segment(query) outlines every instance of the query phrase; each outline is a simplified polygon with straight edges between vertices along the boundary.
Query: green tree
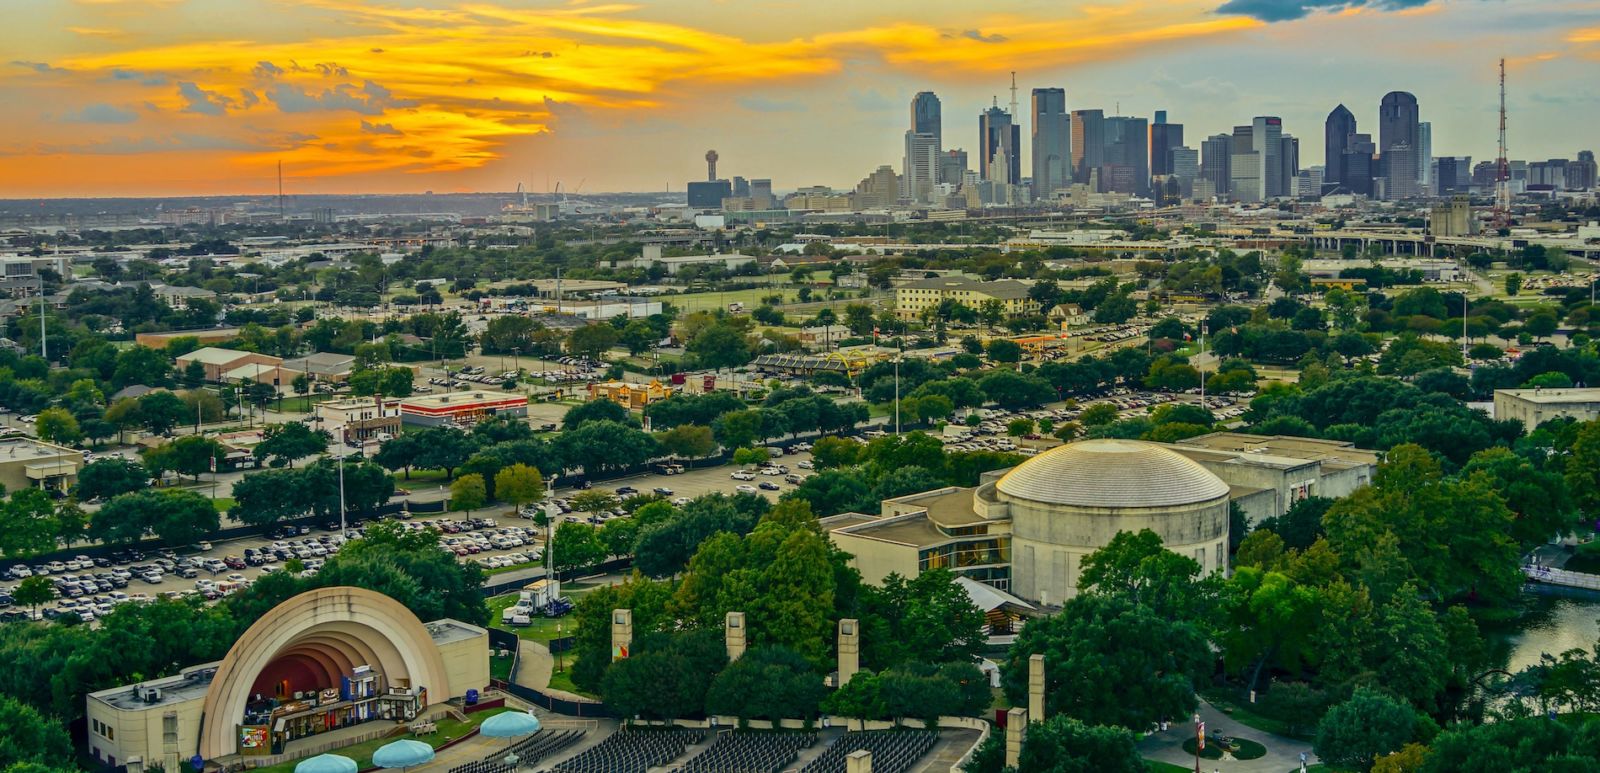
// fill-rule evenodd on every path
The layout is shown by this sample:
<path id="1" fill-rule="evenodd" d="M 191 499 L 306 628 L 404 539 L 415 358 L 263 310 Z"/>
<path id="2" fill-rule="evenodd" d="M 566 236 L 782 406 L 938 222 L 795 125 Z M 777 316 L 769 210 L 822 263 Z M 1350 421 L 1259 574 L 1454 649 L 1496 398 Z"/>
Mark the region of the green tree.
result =
<path id="1" fill-rule="evenodd" d="M 326 452 L 332 436 L 324 430 L 314 430 L 302 422 L 269 425 L 264 431 L 262 441 L 252 450 L 255 459 L 267 461 L 271 467 L 293 466 L 296 459 Z"/>
<path id="2" fill-rule="evenodd" d="M 1137 750 L 1135 734 L 1123 728 L 1086 724 L 1070 717 L 1059 715 L 1028 727 L 1020 753 L 1018 770 L 1045 773 L 1143 773 L 1149 768 Z"/>
<path id="3" fill-rule="evenodd" d="M 864 586 L 861 597 L 864 652 L 864 663 L 870 668 L 883 669 L 909 662 L 941 663 L 976 661 L 987 638 L 984 612 L 976 607 L 951 572 L 945 569 L 930 569 L 909 580 L 892 572 L 880 586 Z"/>
<path id="4" fill-rule="evenodd" d="M 451 494 L 450 503 L 451 509 L 469 512 L 486 504 L 486 484 L 483 476 L 476 474 L 467 474 L 453 481 L 450 488 Z"/>
<path id="5" fill-rule="evenodd" d="M 1020 361 L 1022 353 L 1021 347 L 1015 342 L 1008 339 L 996 339 L 989 342 L 987 346 L 987 353 L 990 360 L 999 363 L 1016 363 Z"/>
<path id="6" fill-rule="evenodd" d="M 168 391 L 161 390 L 148 393 L 138 399 L 138 420 L 150 433 L 161 435 L 169 434 L 173 428 L 183 423 L 190 413 L 179 397 Z M 117 419 L 111 419 L 108 411 L 108 419 L 118 424 Z"/>
<path id="7" fill-rule="evenodd" d="M 595 527 L 574 521 L 562 521 L 555 531 L 555 536 L 550 544 L 547 559 L 557 572 L 588 569 L 604 561 L 607 556 L 606 548 Z"/>
<path id="8" fill-rule="evenodd" d="M 412 467 L 416 465 L 419 458 L 423 458 L 424 446 L 421 433 L 406 434 L 402 433 L 382 443 L 373 457 L 373 461 L 388 470 L 404 470 L 404 478 L 409 480 Z"/>
<path id="9" fill-rule="evenodd" d="M 750 347 L 750 343 L 742 333 L 727 324 L 717 323 L 704 328 L 687 343 L 686 351 L 695 357 L 702 367 L 717 370 L 745 365 L 753 358 Z"/>
<path id="10" fill-rule="evenodd" d="M 716 451 L 717 445 L 712 429 L 706 426 L 690 424 L 684 424 L 656 433 L 655 437 L 663 452 L 671 456 L 684 459 L 697 459 L 709 456 Z"/>
<path id="11" fill-rule="evenodd" d="M 189 475 L 198 480 L 200 474 L 210 471 L 226 456 L 226 450 L 216 441 L 205 436 L 187 435 L 143 452 L 145 463 L 153 472 L 171 471 L 183 475 Z"/>
<path id="12" fill-rule="evenodd" d="M 525 464 L 517 463 L 502 469 L 494 475 L 496 497 L 511 504 L 517 508 L 538 500 L 544 496 L 544 480 L 538 469 Z"/>
<path id="13" fill-rule="evenodd" d="M 1119 414 L 1117 408 L 1109 403 L 1096 403 L 1085 408 L 1077 419 L 1083 427 L 1095 427 L 1109 424 L 1117 420 Z"/>
<path id="14" fill-rule="evenodd" d="M 12 697 L 0 695 L 0 767 L 9 770 L 45 766 L 64 772 L 75 769 L 71 740 L 63 723 Z"/>
<path id="15" fill-rule="evenodd" d="M 48 603 L 55 599 L 55 590 L 52 582 L 49 577 L 41 575 L 34 575 L 19 582 L 13 593 L 16 603 L 27 606 L 35 613 L 40 605 Z"/>
<path id="16" fill-rule="evenodd" d="M 35 429 L 40 439 L 49 442 L 71 445 L 82 439 L 82 433 L 77 420 L 71 413 L 62 408 L 53 407 L 39 411 L 35 423 Z"/>
<path id="17" fill-rule="evenodd" d="M 1017 706 L 1026 699 L 1028 660 L 1032 654 L 1044 654 L 1047 663 L 1046 706 L 1055 714 L 1140 730 L 1163 718 L 1187 716 L 1196 706 L 1195 684 L 1209 672 L 1212 660 L 1205 636 L 1194 625 L 1165 616 L 1115 596 L 1087 594 L 1069 600 L 1060 614 L 1029 622 L 1010 651 L 1004 674 L 1007 697 Z"/>
<path id="18" fill-rule="evenodd" d="M 444 471 L 447 478 L 452 478 L 456 469 L 466 462 L 476 450 L 475 444 L 467 433 L 453 427 L 431 427 L 409 436 L 415 439 L 416 452 L 411 458 L 412 465 L 424 469 L 439 469 Z"/>
<path id="19" fill-rule="evenodd" d="M 1364 687 L 1356 690 L 1350 699 L 1331 708 L 1319 723 L 1313 749 L 1324 763 L 1354 770 L 1369 771 L 1379 757 L 1397 751 L 1417 737 L 1418 717 L 1411 707 L 1380 692 Z"/>
<path id="20" fill-rule="evenodd" d="M 705 699 L 707 712 L 735 716 L 742 720 L 816 719 L 827 691 L 811 664 L 800 654 L 783 647 L 767 646 L 752 649 L 715 676 L 708 689 Z"/>
<path id="21" fill-rule="evenodd" d="M 191 389 L 198 388 L 206 382 L 206 373 L 204 364 L 198 360 L 192 360 L 185 366 L 180 379 L 181 386 Z"/>
<path id="22" fill-rule="evenodd" d="M 1518 295 L 1523 285 L 1523 274 L 1513 272 L 1505 277 L 1504 284 L 1504 288 L 1507 295 L 1514 296 Z"/>
<path id="23" fill-rule="evenodd" d="M 610 399 L 593 399 L 568 410 L 563 419 L 563 428 L 570 431 L 590 422 L 607 421 L 623 424 L 638 424 L 628 409 Z"/>
<path id="24" fill-rule="evenodd" d="M 140 400 L 129 397 L 114 401 L 107 409 L 104 415 L 104 419 L 117 427 L 119 433 L 124 433 L 129 429 L 143 425 L 143 419 L 140 413 Z"/>
<path id="25" fill-rule="evenodd" d="M 1044 380 L 1036 376 L 1019 374 L 1008 370 L 999 370 L 984 376 L 979 382 L 979 387 L 987 398 L 1002 407 L 1012 410 L 1025 407 L 1034 407 L 1057 398 L 1055 390 Z"/>
<path id="26" fill-rule="evenodd" d="M 74 489 L 75 496 L 80 500 L 106 499 L 121 494 L 148 487 L 151 477 L 150 471 L 141 462 L 118 456 L 110 456 L 92 461 L 80 469 Z"/>
<path id="27" fill-rule="evenodd" d="M 115 496 L 93 514 L 87 532 L 91 538 L 111 544 L 128 544 L 152 535 L 171 545 L 181 546 L 192 544 L 220 527 L 220 518 L 214 505 L 209 498 L 195 492 L 183 490 L 145 490 Z"/>
<path id="28" fill-rule="evenodd" d="M 235 482 L 231 495 L 236 503 L 229 514 L 232 518 L 247 524 L 260 527 L 270 526 L 284 519 L 306 514 L 310 508 L 306 476 L 300 471 L 289 469 L 269 469 L 247 475 Z"/>
<path id="29" fill-rule="evenodd" d="M 1202 567 L 1193 559 L 1166 549 L 1159 535 L 1148 529 L 1137 532 L 1119 531 L 1107 545 L 1084 558 L 1078 582 L 1080 587 L 1092 594 L 1118 598 L 1167 618 L 1178 620 L 1195 620 L 1204 617 L 1210 604 L 1209 590 L 1198 583 Z"/>
<path id="30" fill-rule="evenodd" d="M 1020 417 L 1007 422 L 1007 435 L 1011 437 L 1022 437 L 1033 433 L 1035 429 L 1036 424 L 1033 419 L 1026 417 Z"/>
<path id="31" fill-rule="evenodd" d="M 589 324 L 571 331 L 567 339 L 567 350 L 573 354 L 596 360 L 600 360 L 605 352 L 617 345 L 620 335 L 614 326 L 607 324 Z"/>
<path id="32" fill-rule="evenodd" d="M 563 432 L 556 443 L 557 453 L 568 466 L 580 467 L 590 476 L 600 475 L 610 471 L 636 468 L 659 455 L 660 449 L 651 435 L 631 426 L 609 421 L 588 422 L 574 430 Z"/>

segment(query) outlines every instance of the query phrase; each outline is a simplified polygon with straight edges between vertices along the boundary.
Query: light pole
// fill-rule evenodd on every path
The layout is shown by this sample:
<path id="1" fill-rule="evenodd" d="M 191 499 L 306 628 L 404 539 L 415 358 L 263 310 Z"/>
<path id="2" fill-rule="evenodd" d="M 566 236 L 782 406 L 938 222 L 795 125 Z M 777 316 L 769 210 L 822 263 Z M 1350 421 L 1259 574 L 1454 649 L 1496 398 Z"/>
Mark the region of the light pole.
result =
<path id="1" fill-rule="evenodd" d="M 342 540 L 345 536 L 347 530 L 346 517 L 345 476 L 344 471 L 346 455 L 337 456 L 338 461 L 339 483 L 339 502 L 340 536 Z"/>

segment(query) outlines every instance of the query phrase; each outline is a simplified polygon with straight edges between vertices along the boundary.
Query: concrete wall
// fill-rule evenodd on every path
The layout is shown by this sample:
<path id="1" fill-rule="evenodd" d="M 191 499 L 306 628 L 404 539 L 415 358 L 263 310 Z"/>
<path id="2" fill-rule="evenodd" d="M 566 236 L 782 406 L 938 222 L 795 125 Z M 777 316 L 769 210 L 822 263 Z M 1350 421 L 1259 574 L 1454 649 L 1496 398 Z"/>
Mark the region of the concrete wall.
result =
<path id="1" fill-rule="evenodd" d="M 468 689 L 478 689 L 481 694 L 490 682 L 490 671 L 488 637 L 486 632 L 477 636 L 446 643 L 438 647 L 449 681 L 450 698 L 464 696 Z M 429 700 L 435 700 L 431 694 Z"/>
<path id="2" fill-rule="evenodd" d="M 1150 529 L 1162 538 L 1164 544 L 1174 552 L 1196 559 L 1205 573 L 1225 570 L 1229 520 L 1228 498 L 1224 496 L 1198 504 L 1165 508 L 1088 508 L 1046 504 L 1008 498 L 1012 520 L 1012 593 L 1028 601 L 1057 605 L 1078 594 L 1077 581 L 1083 558 L 1109 543 L 1119 532 Z"/>
<path id="3" fill-rule="evenodd" d="M 1537 402 L 1521 398 L 1511 390 L 1497 390 L 1494 396 L 1494 418 L 1498 420 L 1512 419 L 1521 422 L 1526 430 L 1531 431 L 1541 423 L 1557 418 L 1570 417 L 1582 422 L 1600 418 L 1600 402 L 1576 399 L 1570 402 Z M 1558 390 L 1544 390 L 1551 393 Z"/>
<path id="4" fill-rule="evenodd" d="M 874 585 L 881 585 L 888 574 L 897 573 L 907 578 L 914 578 L 920 573 L 917 547 L 861 537 L 845 532 L 830 532 L 830 537 L 839 548 L 855 557 L 854 564 L 861 574 L 864 582 Z"/>

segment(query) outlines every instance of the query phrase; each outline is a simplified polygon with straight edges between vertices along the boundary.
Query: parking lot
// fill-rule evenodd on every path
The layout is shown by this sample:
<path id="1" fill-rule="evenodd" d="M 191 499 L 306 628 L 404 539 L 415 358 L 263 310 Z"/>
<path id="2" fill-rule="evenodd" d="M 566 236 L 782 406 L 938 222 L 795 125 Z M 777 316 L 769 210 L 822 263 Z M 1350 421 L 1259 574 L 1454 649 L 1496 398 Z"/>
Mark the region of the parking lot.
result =
<path id="1" fill-rule="evenodd" d="M 213 600 L 257 579 L 264 573 L 283 570 L 288 558 L 298 558 L 311 573 L 336 551 L 341 540 L 336 523 L 288 536 L 281 531 L 275 536 L 256 536 L 200 545 L 194 550 L 153 552 L 95 561 L 84 555 L 72 561 L 29 565 L 57 581 L 60 598 L 39 608 L 41 617 L 54 617 L 70 610 L 91 621 L 120 604 L 166 597 L 199 596 Z M 546 536 L 532 521 L 500 505 L 469 512 L 426 517 L 416 516 L 402 522 L 406 528 L 432 528 L 440 532 L 440 543 L 458 554 L 458 560 L 479 562 L 489 569 L 532 565 L 542 557 Z M 657 473 L 633 476 L 594 487 L 603 490 L 631 489 L 640 494 L 663 488 L 662 496 L 680 500 L 715 492 L 734 494 L 740 485 L 751 486 L 756 494 L 775 500 L 781 492 L 795 486 L 782 476 L 756 475 L 751 482 L 731 478 L 737 467 L 720 466 L 667 475 Z M 13 594 L 21 574 L 0 578 L 0 620 L 26 619 L 30 611 L 15 604 Z M 798 464 L 811 462 L 809 452 L 798 452 L 774 460 L 798 476 L 810 473 Z M 588 513 L 570 513 L 558 519 L 601 523 L 608 518 Z M 567 499 L 579 490 L 568 487 L 551 492 L 549 500 Z"/>

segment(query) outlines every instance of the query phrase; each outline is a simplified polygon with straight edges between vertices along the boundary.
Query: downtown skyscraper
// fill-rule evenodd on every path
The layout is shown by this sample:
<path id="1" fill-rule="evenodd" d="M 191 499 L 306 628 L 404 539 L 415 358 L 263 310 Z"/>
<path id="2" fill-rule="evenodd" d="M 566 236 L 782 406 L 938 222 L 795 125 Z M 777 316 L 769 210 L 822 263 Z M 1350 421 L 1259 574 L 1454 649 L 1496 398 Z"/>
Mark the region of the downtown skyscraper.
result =
<path id="1" fill-rule="evenodd" d="M 1009 113 L 996 105 L 980 113 L 980 136 L 979 173 L 981 179 L 1009 185 L 1020 184 L 1020 128 Z"/>
<path id="2" fill-rule="evenodd" d="M 1325 144 L 1324 183 L 1348 186 L 1344 168 L 1347 151 L 1357 131 L 1357 120 L 1346 106 L 1340 104 L 1326 117 L 1324 130 Z"/>
<path id="3" fill-rule="evenodd" d="M 1167 114 L 1165 110 L 1158 110 L 1149 128 L 1149 170 L 1151 175 L 1159 176 L 1174 174 L 1171 151 L 1184 145 L 1183 124 L 1167 123 Z"/>
<path id="4" fill-rule="evenodd" d="M 1035 199 L 1043 199 L 1072 182 L 1071 139 L 1071 123 L 1066 108 L 1066 96 L 1063 88 L 1034 88 L 1031 95 L 1032 130 L 1031 145 L 1032 191 Z"/>
<path id="5" fill-rule="evenodd" d="M 903 197 L 918 203 L 931 203 L 935 186 L 939 182 L 941 163 L 942 111 L 940 101 L 934 93 L 925 91 L 914 95 L 910 107 L 910 127 L 905 134 L 901 181 Z"/>

